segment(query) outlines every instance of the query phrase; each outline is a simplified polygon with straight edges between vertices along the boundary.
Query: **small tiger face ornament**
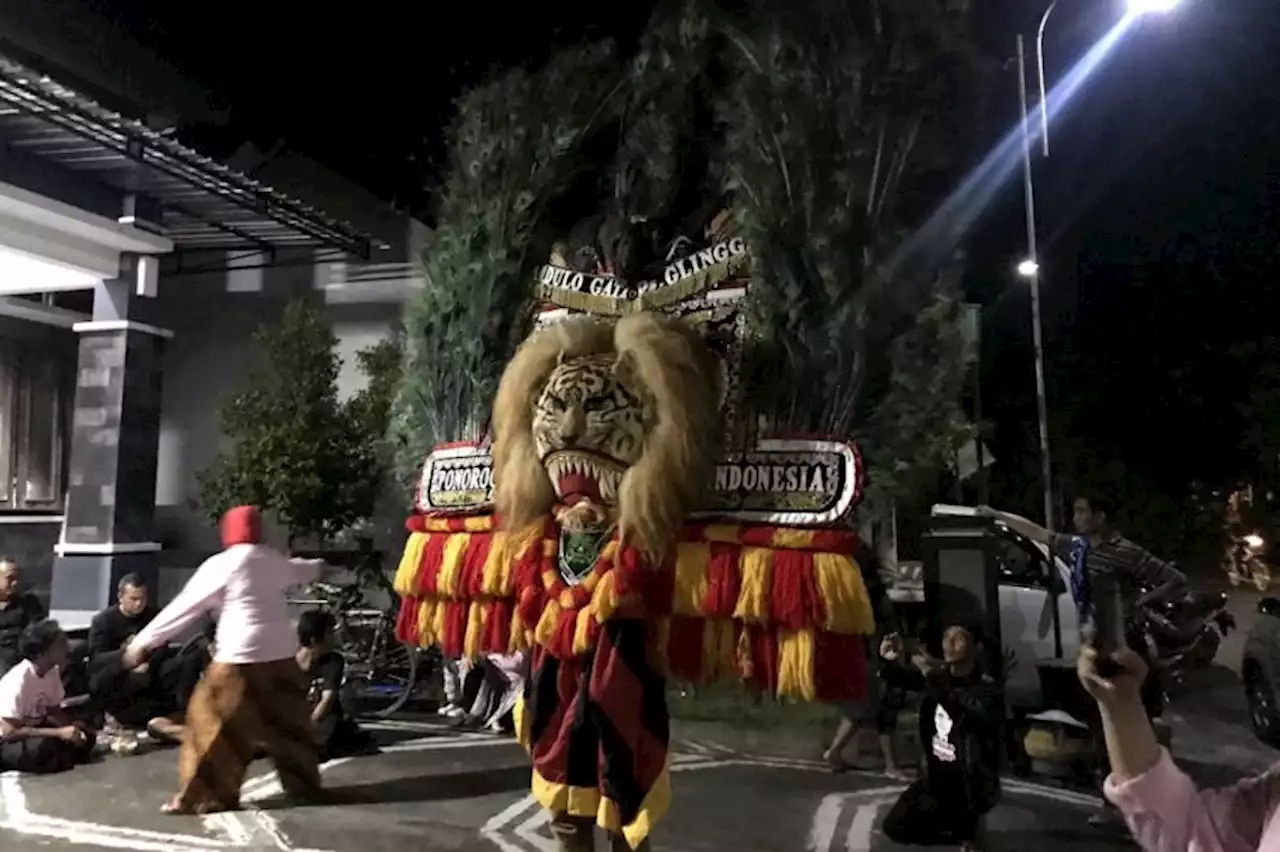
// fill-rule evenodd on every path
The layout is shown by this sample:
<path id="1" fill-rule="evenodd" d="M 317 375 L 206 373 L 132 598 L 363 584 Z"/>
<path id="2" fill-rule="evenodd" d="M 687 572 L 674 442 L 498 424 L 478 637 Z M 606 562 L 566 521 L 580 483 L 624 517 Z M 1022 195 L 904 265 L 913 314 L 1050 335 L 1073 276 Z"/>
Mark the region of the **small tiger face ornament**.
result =
<path id="1" fill-rule="evenodd" d="M 551 373 L 534 407 L 532 429 L 536 450 L 560 501 L 568 507 L 580 503 L 615 505 L 623 474 L 642 454 L 651 416 L 640 389 L 628 386 L 626 365 L 615 355 L 593 355 L 561 361 Z"/>

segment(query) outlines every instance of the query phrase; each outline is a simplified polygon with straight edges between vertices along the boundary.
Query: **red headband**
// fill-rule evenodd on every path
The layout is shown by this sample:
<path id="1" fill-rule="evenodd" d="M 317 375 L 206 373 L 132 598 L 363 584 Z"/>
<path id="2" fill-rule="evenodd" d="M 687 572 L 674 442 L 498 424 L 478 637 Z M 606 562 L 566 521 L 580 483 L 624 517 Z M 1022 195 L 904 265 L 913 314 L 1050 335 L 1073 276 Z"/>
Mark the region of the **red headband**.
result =
<path id="1" fill-rule="evenodd" d="M 221 520 L 221 537 L 224 548 L 240 544 L 256 544 L 261 542 L 262 536 L 262 522 L 259 510 L 252 506 L 238 506 L 227 511 Z"/>

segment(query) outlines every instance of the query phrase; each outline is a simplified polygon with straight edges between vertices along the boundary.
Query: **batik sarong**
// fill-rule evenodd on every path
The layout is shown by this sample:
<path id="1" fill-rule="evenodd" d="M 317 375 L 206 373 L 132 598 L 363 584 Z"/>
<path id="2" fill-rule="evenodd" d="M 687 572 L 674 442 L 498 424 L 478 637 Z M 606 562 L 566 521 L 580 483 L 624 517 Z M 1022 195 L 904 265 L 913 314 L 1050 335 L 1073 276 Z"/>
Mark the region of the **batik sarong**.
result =
<path id="1" fill-rule="evenodd" d="M 247 664 L 210 663 L 188 705 L 187 722 L 179 759 L 181 791 L 175 803 L 177 810 L 190 813 L 204 813 L 237 808 L 248 765 L 261 749 L 272 759 L 286 794 L 306 797 L 320 791 L 317 749 L 307 696 L 306 676 L 292 658 L 265 663 Z"/>

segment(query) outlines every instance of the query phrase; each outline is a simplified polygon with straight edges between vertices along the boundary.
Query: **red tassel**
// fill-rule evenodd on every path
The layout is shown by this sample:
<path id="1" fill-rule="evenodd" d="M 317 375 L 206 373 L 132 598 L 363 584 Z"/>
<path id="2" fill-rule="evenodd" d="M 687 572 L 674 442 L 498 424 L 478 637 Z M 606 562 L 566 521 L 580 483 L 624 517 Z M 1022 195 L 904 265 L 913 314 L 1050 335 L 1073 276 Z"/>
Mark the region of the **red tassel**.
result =
<path id="1" fill-rule="evenodd" d="M 533 629 L 540 619 L 544 603 L 544 597 L 540 585 L 527 585 L 522 588 L 517 606 L 517 612 L 526 629 Z"/>
<path id="2" fill-rule="evenodd" d="M 406 596 L 401 599 L 395 627 L 395 635 L 398 640 L 416 648 L 421 640 L 418 631 L 418 622 L 420 602 L 416 596 Z"/>
<path id="3" fill-rule="evenodd" d="M 773 548 L 775 532 L 779 529 L 774 526 L 752 525 L 739 528 L 739 541 L 744 545 L 758 547 Z"/>
<path id="4" fill-rule="evenodd" d="M 796 630 L 806 627 L 811 606 L 807 596 L 817 594 L 812 582 L 812 555 L 805 551 L 777 549 L 772 552 L 772 612 L 774 619 L 780 627 Z"/>
<path id="5" fill-rule="evenodd" d="M 571 611 L 559 613 L 555 627 L 545 646 L 552 655 L 559 659 L 566 660 L 573 657 L 573 643 L 576 626 L 576 612 Z"/>
<path id="6" fill-rule="evenodd" d="M 614 571 L 616 577 L 615 588 L 619 596 L 624 596 L 639 590 L 643 579 L 641 575 L 641 558 L 638 550 L 630 546 L 623 546 L 618 549 Z"/>
<path id="7" fill-rule="evenodd" d="M 423 551 L 417 574 L 417 583 L 420 594 L 425 597 L 436 596 L 438 592 L 438 581 L 440 569 L 443 562 L 444 551 L 449 535 L 434 533 L 429 536 Z"/>
<path id="8" fill-rule="evenodd" d="M 503 598 L 491 600 L 489 611 L 485 624 L 483 643 L 484 647 L 494 653 L 504 654 L 508 652 L 510 641 L 510 631 L 512 616 L 512 605 L 508 599 Z"/>
<path id="9" fill-rule="evenodd" d="M 845 635 L 826 632 L 815 632 L 814 682 L 817 701 L 865 702 L 868 694 L 868 666 L 863 636 Z"/>
<path id="10" fill-rule="evenodd" d="M 777 673 L 778 655 L 776 637 L 774 631 L 756 626 L 747 626 L 746 630 L 750 645 L 751 661 L 751 673 L 747 681 L 750 688 L 772 695 L 777 693 Z"/>
<path id="11" fill-rule="evenodd" d="M 592 596 L 592 591 L 584 585 L 581 584 L 570 589 L 570 596 L 572 601 L 571 608 L 575 610 L 580 609 L 590 603 Z"/>
<path id="12" fill-rule="evenodd" d="M 703 603 L 703 610 L 709 618 L 732 618 L 741 589 L 741 574 L 739 569 L 740 547 L 736 545 L 716 542 L 710 545 L 710 558 L 707 571 L 708 581 L 707 591 Z"/>
<path id="13" fill-rule="evenodd" d="M 541 588 L 540 569 L 542 562 L 542 551 L 543 543 L 540 538 L 532 542 L 518 557 L 513 569 L 513 589 L 520 589 L 535 585 Z"/>
<path id="14" fill-rule="evenodd" d="M 493 533 L 471 533 L 463 558 L 457 585 L 457 593 L 460 598 L 472 599 L 483 594 L 483 570 L 493 542 Z"/>
<path id="15" fill-rule="evenodd" d="M 455 657 L 463 654 L 465 646 L 465 636 L 470 603 L 463 601 L 449 601 L 445 604 L 444 634 L 441 638 L 441 647 L 443 654 L 447 657 Z"/>

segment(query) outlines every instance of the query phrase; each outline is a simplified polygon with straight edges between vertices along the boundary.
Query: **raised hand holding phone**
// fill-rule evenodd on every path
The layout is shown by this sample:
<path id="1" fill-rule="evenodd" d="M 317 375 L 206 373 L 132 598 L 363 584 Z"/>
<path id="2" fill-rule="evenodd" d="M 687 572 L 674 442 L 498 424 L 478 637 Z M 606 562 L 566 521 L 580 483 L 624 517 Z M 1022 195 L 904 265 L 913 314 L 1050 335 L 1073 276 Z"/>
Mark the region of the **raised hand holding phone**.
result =
<path id="1" fill-rule="evenodd" d="M 1086 639 L 1097 652 L 1097 664 L 1099 673 L 1105 677 L 1115 671 L 1114 659 L 1117 654 L 1128 649 L 1125 637 L 1125 612 L 1119 585 L 1110 578 L 1105 582 L 1094 583 L 1091 618 Z"/>

